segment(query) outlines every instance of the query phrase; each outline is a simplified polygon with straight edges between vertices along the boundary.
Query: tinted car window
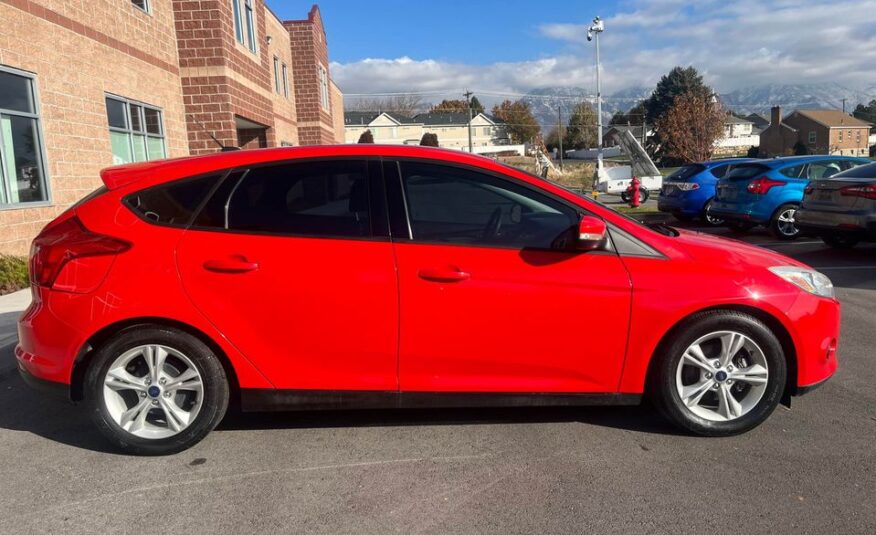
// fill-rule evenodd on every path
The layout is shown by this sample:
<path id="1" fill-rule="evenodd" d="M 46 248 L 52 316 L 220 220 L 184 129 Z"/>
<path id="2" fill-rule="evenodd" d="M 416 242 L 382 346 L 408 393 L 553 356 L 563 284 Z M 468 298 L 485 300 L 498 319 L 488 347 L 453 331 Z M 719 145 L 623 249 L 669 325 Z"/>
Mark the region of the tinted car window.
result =
<path id="1" fill-rule="evenodd" d="M 725 165 L 719 165 L 711 169 L 711 174 L 717 178 L 723 178 L 731 167 L 728 163 Z"/>
<path id="2" fill-rule="evenodd" d="M 665 179 L 668 181 L 680 181 L 685 180 L 705 170 L 705 166 L 698 164 L 693 164 L 680 167 L 672 173 Z"/>
<path id="3" fill-rule="evenodd" d="M 570 245 L 579 216 L 576 210 L 513 182 L 470 170 L 432 164 L 402 163 L 402 175 L 413 239 L 422 241 L 526 248 L 561 249 Z"/>
<path id="4" fill-rule="evenodd" d="M 214 186 L 221 178 L 220 173 L 191 179 L 186 179 L 172 182 L 146 189 L 128 196 L 125 200 L 128 206 L 147 220 L 161 224 L 185 226 L 191 221 L 192 215 Z"/>
<path id="5" fill-rule="evenodd" d="M 876 179 L 876 163 L 871 163 L 873 164 L 862 165 L 843 172 L 835 177 L 838 179 L 850 179 L 871 178 Z"/>
<path id="6" fill-rule="evenodd" d="M 725 178 L 734 179 L 745 179 L 752 178 L 766 171 L 766 167 L 759 165 L 749 165 L 743 164 L 728 172 Z"/>
<path id="7" fill-rule="evenodd" d="M 236 231 L 293 235 L 344 237 L 366 237 L 371 235 L 366 161 L 322 161 L 289 163 L 253 168 L 246 173 L 229 195 L 224 226 L 229 230 Z"/>
<path id="8" fill-rule="evenodd" d="M 828 178 L 841 172 L 842 169 L 839 162 L 834 160 L 824 160 L 810 163 L 807 170 L 807 177 L 811 180 L 819 180 Z"/>
<path id="9" fill-rule="evenodd" d="M 779 170 L 779 173 L 790 178 L 801 178 L 806 165 L 804 164 L 794 166 L 786 167 Z"/>

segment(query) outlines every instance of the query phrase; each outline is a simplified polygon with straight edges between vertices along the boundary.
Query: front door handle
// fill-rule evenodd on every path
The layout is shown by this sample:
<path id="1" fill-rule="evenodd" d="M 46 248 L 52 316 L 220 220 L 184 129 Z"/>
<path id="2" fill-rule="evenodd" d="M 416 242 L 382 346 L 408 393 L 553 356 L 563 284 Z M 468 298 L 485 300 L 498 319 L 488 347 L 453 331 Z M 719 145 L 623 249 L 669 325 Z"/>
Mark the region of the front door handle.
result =
<path id="1" fill-rule="evenodd" d="M 434 282 L 459 282 L 467 280 L 471 278 L 470 273 L 462 271 L 458 268 L 454 266 L 446 266 L 448 267 L 432 268 L 423 268 L 418 271 L 418 276 L 422 279 Z"/>
<path id="2" fill-rule="evenodd" d="M 254 271 L 259 268 L 259 263 L 247 261 L 245 257 L 241 255 L 233 255 L 225 258 L 206 260 L 203 265 L 206 270 L 222 273 L 241 273 Z"/>

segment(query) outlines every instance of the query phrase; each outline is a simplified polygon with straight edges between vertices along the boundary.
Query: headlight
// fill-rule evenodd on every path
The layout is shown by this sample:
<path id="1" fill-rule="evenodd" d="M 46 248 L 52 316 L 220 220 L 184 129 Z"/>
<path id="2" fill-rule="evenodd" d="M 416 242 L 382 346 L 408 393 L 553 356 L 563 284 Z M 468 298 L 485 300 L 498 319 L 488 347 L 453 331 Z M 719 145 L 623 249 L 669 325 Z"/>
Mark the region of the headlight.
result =
<path id="1" fill-rule="evenodd" d="M 823 274 L 814 270 L 795 266 L 777 266 L 768 268 L 772 273 L 810 293 L 824 297 L 833 298 L 835 294 L 833 285 L 829 278 Z"/>

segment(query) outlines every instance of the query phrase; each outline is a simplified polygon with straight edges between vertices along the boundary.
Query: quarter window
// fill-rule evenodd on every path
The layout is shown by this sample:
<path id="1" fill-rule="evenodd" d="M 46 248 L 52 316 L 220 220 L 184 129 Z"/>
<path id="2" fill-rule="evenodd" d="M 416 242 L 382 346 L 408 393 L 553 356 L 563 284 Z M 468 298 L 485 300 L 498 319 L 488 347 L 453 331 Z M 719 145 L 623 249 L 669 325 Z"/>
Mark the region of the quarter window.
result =
<path id="1" fill-rule="evenodd" d="M 247 172 L 226 198 L 212 199 L 207 205 L 226 206 L 223 228 L 234 231 L 291 235 L 358 238 L 371 236 L 369 198 L 366 163 L 362 161 L 338 161 L 334 162 L 301 162 L 255 168 Z"/>
<path id="2" fill-rule="evenodd" d="M 577 211 L 559 202 L 510 181 L 474 171 L 441 165 L 404 162 L 402 166 L 403 182 L 413 240 L 419 241 L 518 248 L 565 249 L 570 243 L 579 217 Z"/>
<path id="3" fill-rule="evenodd" d="M 154 107 L 115 96 L 106 96 L 106 105 L 114 165 L 148 160 L 159 159 L 166 157 L 165 143 L 161 111 Z"/>
<path id="4" fill-rule="evenodd" d="M 41 125 L 33 78 L 23 73 L 6 71 L 0 68 L 0 207 L 10 205 L 48 200 Z"/>
<path id="5" fill-rule="evenodd" d="M 801 178 L 805 167 L 805 164 L 794 166 L 788 167 L 778 170 L 781 174 L 790 178 Z"/>
<path id="6" fill-rule="evenodd" d="M 210 175 L 191 179 L 180 180 L 157 186 L 132 194 L 125 199 L 126 204 L 133 210 L 144 218 L 155 223 L 178 226 L 187 225 L 195 211 L 222 175 Z"/>

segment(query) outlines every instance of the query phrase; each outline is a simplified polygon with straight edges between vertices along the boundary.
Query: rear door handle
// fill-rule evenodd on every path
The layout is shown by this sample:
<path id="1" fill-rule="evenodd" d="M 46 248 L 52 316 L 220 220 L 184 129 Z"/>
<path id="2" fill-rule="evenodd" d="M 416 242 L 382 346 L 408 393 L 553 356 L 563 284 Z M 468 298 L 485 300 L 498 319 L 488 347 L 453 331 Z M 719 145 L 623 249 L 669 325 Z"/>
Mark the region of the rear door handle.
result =
<path id="1" fill-rule="evenodd" d="M 259 268 L 259 263 L 247 261 L 242 255 L 234 255 L 225 258 L 206 260 L 203 265 L 206 270 L 222 273 L 241 273 L 254 271 Z"/>
<path id="2" fill-rule="evenodd" d="M 434 268 L 423 268 L 418 271 L 418 276 L 422 279 L 434 282 L 458 282 L 467 280 L 471 278 L 470 273 L 462 271 L 458 268 L 454 266 L 446 266 L 448 267 Z"/>

